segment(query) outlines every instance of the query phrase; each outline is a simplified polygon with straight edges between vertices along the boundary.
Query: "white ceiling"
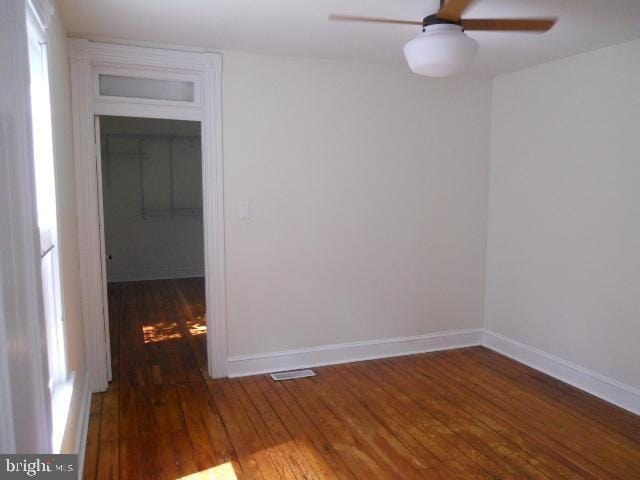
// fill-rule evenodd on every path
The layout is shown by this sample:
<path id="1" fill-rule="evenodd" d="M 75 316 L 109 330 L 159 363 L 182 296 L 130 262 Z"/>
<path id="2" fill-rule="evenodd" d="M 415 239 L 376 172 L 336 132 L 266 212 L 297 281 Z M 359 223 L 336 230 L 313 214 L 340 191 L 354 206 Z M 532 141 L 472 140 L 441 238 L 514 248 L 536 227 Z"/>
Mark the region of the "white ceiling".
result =
<path id="1" fill-rule="evenodd" d="M 328 58 L 404 66 L 402 45 L 420 32 L 419 27 L 396 25 L 362 24 L 327 21 L 328 13 L 336 13 L 418 20 L 437 10 L 439 0 L 103 0 L 58 0 L 67 31 L 72 35 L 93 38 L 110 38 L 136 41 L 293 56 Z M 558 16 L 560 22 L 546 34 L 468 32 L 480 43 L 480 51 L 471 72 L 494 75 L 614 44 L 621 43 L 640 37 L 640 0 L 477 0 L 464 15 L 468 18 L 542 16 Z"/>

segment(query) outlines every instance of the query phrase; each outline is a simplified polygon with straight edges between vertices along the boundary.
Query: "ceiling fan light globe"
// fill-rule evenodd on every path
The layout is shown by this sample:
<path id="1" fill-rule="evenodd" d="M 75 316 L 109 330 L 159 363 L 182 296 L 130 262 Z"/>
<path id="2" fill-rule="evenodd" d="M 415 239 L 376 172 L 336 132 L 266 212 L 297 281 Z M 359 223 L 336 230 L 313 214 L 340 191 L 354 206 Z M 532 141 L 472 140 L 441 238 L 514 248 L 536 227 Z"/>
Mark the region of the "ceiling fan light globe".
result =
<path id="1" fill-rule="evenodd" d="M 435 77 L 444 77 L 454 75 L 463 71 L 472 63 L 478 51 L 478 43 L 463 32 L 462 27 L 450 24 L 429 25 L 422 34 L 406 43 L 404 47 L 404 54 L 410 69 L 416 74 Z"/>

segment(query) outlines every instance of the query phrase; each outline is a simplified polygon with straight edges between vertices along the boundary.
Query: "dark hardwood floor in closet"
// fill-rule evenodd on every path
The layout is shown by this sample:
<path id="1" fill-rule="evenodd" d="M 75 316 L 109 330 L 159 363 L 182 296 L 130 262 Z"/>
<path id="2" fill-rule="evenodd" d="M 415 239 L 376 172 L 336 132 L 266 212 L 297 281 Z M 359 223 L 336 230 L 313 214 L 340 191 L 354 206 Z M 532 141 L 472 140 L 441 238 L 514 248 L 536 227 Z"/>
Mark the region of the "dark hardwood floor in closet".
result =
<path id="1" fill-rule="evenodd" d="M 484 348 L 479 347 L 317 368 L 317 377 L 277 383 L 265 375 L 236 379 L 212 380 L 206 375 L 204 289 L 202 278 L 109 284 L 113 379 L 107 392 L 92 396 L 84 479 L 119 479 L 237 478 L 286 479 L 451 479 L 455 478 L 506 479 L 579 479 L 640 479 L 640 418 Z"/>

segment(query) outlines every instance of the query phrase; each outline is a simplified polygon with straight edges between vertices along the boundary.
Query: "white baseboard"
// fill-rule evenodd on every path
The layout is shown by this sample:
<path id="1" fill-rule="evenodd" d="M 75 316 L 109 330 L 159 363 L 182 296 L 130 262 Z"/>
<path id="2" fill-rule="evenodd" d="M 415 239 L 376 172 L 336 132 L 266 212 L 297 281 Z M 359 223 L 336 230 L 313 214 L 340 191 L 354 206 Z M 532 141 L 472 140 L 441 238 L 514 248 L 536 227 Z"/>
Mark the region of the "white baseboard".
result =
<path id="1" fill-rule="evenodd" d="M 423 335 L 337 344 L 253 355 L 232 356 L 227 359 L 227 371 L 229 377 L 235 377 L 335 364 L 420 353 L 479 345 L 482 343 L 483 329 L 449 331 Z"/>
<path id="2" fill-rule="evenodd" d="M 634 388 L 600 374 L 577 365 L 553 355 L 491 331 L 485 330 L 484 334 L 483 345 L 488 348 L 529 366 L 564 382 L 594 395 L 604 400 L 636 414 L 640 415 L 640 390 Z"/>
<path id="3" fill-rule="evenodd" d="M 78 454 L 78 479 L 83 478 L 84 461 L 85 455 L 88 431 L 91 400 L 91 392 L 89 378 L 89 372 L 87 372 L 85 379 L 81 407 L 78 424 L 76 428 L 76 446 L 75 450 Z"/>
<path id="4" fill-rule="evenodd" d="M 183 278 L 200 277 L 205 277 L 204 267 L 169 268 L 150 270 L 138 270 L 114 272 L 109 272 L 107 276 L 107 282 L 117 282 L 138 281 Z"/>
<path id="5" fill-rule="evenodd" d="M 535 348 L 485 329 L 449 331 L 423 335 L 328 345 L 253 355 L 230 356 L 227 361 L 228 377 L 236 377 L 336 364 L 472 346 L 482 345 L 542 372 L 636 414 L 640 414 L 640 391 L 634 388 Z"/>

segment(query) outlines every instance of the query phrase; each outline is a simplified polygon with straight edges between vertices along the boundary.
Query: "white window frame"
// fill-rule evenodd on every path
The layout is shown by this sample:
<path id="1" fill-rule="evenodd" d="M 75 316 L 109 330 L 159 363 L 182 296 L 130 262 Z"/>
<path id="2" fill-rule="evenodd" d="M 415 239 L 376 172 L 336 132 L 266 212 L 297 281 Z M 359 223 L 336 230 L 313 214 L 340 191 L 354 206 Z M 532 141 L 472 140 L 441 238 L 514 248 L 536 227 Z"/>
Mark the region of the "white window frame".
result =
<path id="1" fill-rule="evenodd" d="M 47 381 L 46 348 L 41 340 L 43 330 L 42 303 L 40 292 L 39 251 L 36 227 L 35 197 L 29 119 L 29 70 L 27 44 L 25 1 L 0 0 L 0 64 L 12 67 L 0 69 L 0 110 L 2 114 L 0 124 L 0 243 L 0 346 L 0 451 L 5 453 L 26 452 L 51 452 L 50 426 L 51 420 L 49 392 L 46 386 Z"/>
<path id="2" fill-rule="evenodd" d="M 30 76 L 31 120 L 37 210 L 40 217 L 38 221 L 40 248 L 41 287 L 42 291 L 47 358 L 48 362 L 48 383 L 52 424 L 50 433 L 52 449 L 56 453 L 60 451 L 70 406 L 74 376 L 68 372 L 63 302 L 63 288 L 60 264 L 60 244 L 58 234 L 58 225 L 52 124 L 46 23 L 53 10 L 49 3 L 28 1 L 26 15 Z M 40 85 L 34 88 L 34 79 L 35 75 Z"/>

